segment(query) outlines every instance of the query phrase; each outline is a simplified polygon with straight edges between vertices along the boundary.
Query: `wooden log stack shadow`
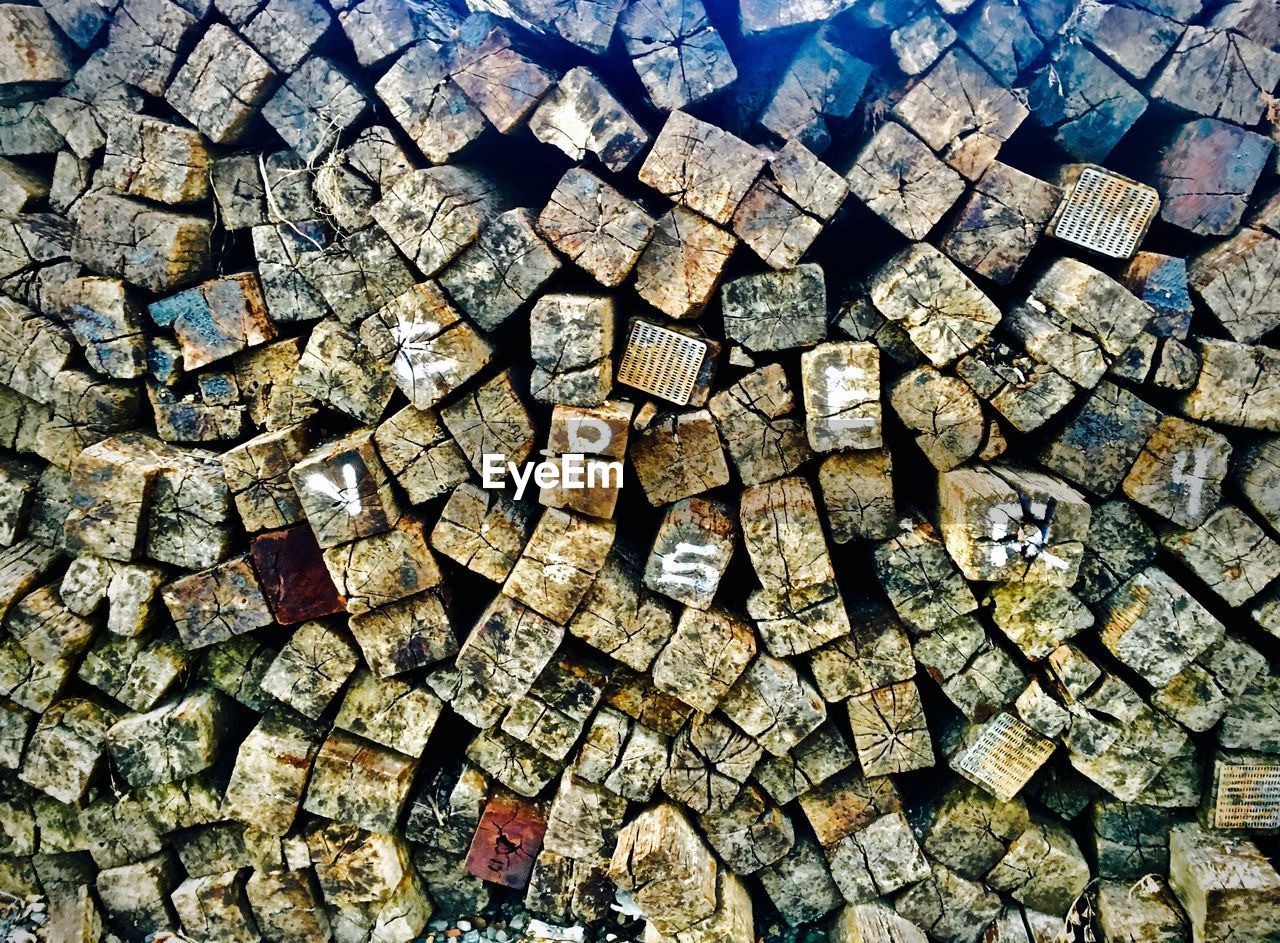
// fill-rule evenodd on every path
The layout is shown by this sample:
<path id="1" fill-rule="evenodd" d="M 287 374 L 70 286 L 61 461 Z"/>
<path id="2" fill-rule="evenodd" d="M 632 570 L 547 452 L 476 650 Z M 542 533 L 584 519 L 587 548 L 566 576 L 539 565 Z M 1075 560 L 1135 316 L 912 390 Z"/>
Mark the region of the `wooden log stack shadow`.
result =
<path id="1" fill-rule="evenodd" d="M 646 943 L 775 943 L 802 931 L 838 943 L 1277 943 L 1280 928 L 1280 10 L 1269 0 L 11 0 L 0 4 L 0 897 L 44 898 L 51 943 L 143 943 L 167 932 L 204 943 L 415 943 L 434 922 L 518 904 L 541 921 L 535 940 L 573 940 L 576 926 Z"/>

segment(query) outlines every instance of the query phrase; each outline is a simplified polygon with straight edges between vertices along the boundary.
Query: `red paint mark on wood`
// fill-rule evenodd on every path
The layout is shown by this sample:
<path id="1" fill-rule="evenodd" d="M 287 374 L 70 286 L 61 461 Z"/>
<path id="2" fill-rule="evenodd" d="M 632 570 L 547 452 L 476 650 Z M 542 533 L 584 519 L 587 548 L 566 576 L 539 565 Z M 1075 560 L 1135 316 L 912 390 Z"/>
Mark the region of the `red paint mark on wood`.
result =
<path id="1" fill-rule="evenodd" d="M 523 889 L 529 882 L 533 865 L 541 849 L 547 825 L 545 811 L 505 790 L 498 790 L 490 797 L 475 833 L 466 862 L 467 872 L 483 880 L 516 889 Z"/>

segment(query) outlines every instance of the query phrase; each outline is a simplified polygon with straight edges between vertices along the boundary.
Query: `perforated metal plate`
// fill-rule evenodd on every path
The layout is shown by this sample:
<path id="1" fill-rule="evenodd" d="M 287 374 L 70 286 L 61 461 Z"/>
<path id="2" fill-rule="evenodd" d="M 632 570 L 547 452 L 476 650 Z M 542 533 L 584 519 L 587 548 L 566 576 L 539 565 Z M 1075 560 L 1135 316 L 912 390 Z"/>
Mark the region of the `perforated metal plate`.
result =
<path id="1" fill-rule="evenodd" d="M 1051 235 L 1105 256 L 1120 259 L 1130 258 L 1149 227 L 1159 207 L 1158 192 L 1150 187 L 1109 172 L 1102 168 L 1090 166 L 1082 170 L 1075 184 L 1065 195 L 1050 228 Z"/>
<path id="2" fill-rule="evenodd" d="M 679 405 L 688 405 L 709 347 L 705 342 L 642 320 L 634 320 L 625 354 L 617 372 L 617 381 Z"/>
<path id="3" fill-rule="evenodd" d="M 1266 829 L 1280 828 L 1280 764 L 1232 764 L 1220 763 L 1218 767 L 1217 795 L 1214 819 L 1216 828 L 1243 828 Z"/>
<path id="4" fill-rule="evenodd" d="M 1016 796 L 1036 772 L 1052 756 L 1054 744 L 1011 715 L 1003 713 L 996 716 L 954 765 L 957 770 L 987 788 L 999 798 L 1007 802 Z"/>

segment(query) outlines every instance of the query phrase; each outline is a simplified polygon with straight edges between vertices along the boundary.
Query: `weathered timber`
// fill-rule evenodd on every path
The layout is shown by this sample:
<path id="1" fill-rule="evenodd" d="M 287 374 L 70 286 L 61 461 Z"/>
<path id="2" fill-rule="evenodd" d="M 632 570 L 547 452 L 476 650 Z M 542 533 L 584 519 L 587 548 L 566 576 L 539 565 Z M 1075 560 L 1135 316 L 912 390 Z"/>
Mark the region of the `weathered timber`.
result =
<path id="1" fill-rule="evenodd" d="M 472 168 L 452 165 L 408 172 L 399 177 L 370 210 L 370 214 L 397 246 L 425 275 L 434 275 L 455 258 L 476 239 L 484 223 L 502 208 L 503 197 L 493 182 Z"/>
<path id="2" fill-rule="evenodd" d="M 19 777 L 22 781 L 61 802 L 75 804 L 84 798 L 93 778 L 100 768 L 106 753 L 106 734 L 117 718 L 112 712 L 91 701 L 82 699 L 67 699 L 56 702 L 42 714 L 27 746 Z"/>
<path id="3" fill-rule="evenodd" d="M 456 399 L 441 410 L 441 419 L 471 466 L 483 475 L 485 454 L 497 454 L 506 462 L 521 463 L 531 452 L 535 435 L 532 419 L 514 387 L 509 372 L 504 372 L 485 383 L 477 389 Z"/>
<path id="4" fill-rule="evenodd" d="M 436 411 L 407 406 L 382 422 L 374 432 L 374 441 L 379 455 L 391 475 L 405 492 L 413 504 L 423 503 L 463 484 L 468 474 L 466 459 L 457 444 L 447 433 Z"/>
<path id="5" fill-rule="evenodd" d="M 830 932 L 833 943 L 923 943 L 927 938 L 918 926 L 901 917 L 884 905 L 877 903 L 847 904 L 835 918 Z"/>
<path id="6" fill-rule="evenodd" d="M 1194 939 L 1214 939 L 1226 934 L 1262 940 L 1276 931 L 1277 912 L 1275 902 L 1280 890 L 1280 878 L 1251 840 L 1237 840 L 1207 832 L 1197 825 L 1185 825 L 1174 828 L 1170 835 L 1170 885 L 1188 913 Z"/>
<path id="7" fill-rule="evenodd" d="M 697 812 L 724 811 L 732 804 L 763 753 L 759 744 L 748 735 L 715 716 L 696 713 L 673 739 L 669 766 L 662 778 L 662 789 L 669 796 Z"/>
<path id="8" fill-rule="evenodd" d="M 513 705 L 500 724 L 502 730 L 552 760 L 564 762 L 576 743 L 601 698 L 608 679 L 610 669 L 597 659 L 565 656 L 552 661 L 529 690 Z"/>
<path id="9" fill-rule="evenodd" d="M 723 441 L 743 484 L 749 486 L 792 473 L 812 456 L 802 433 L 800 422 L 795 415 L 795 400 L 781 366 L 774 364 L 750 373 L 733 386 L 713 397 L 709 404 Z"/>
<path id="10" fill-rule="evenodd" d="M 198 134 L 182 127 L 142 116 L 123 116 L 108 128 L 100 182 L 121 193 L 163 203 L 178 204 L 199 202 L 207 197 L 209 190 L 208 169 L 210 157 Z M 155 154 L 164 154 L 164 161 L 156 160 Z"/>
<path id="11" fill-rule="evenodd" d="M 76 206 L 75 219 L 77 224 L 71 250 L 72 257 L 87 267 L 104 275 L 121 278 L 153 291 L 168 291 L 197 280 L 210 269 L 210 244 L 212 225 L 202 217 L 168 212 L 104 191 L 95 191 L 86 195 Z"/>
<path id="12" fill-rule="evenodd" d="M 514 503 L 501 494 L 486 491 L 464 481 L 453 490 L 431 534 L 431 545 L 438 552 L 493 582 L 502 582 L 508 575 L 532 529 L 532 511 L 527 505 Z"/>
<path id="13" fill-rule="evenodd" d="M 846 449 L 872 449 L 881 447 L 879 361 L 878 350 L 871 344 L 834 343 L 822 344 L 801 356 L 801 368 L 804 392 L 807 438 L 816 452 L 828 452 Z"/>
<path id="14" fill-rule="evenodd" d="M 427 677 L 428 683 L 453 709 L 478 727 L 486 727 L 496 722 L 505 710 L 526 693 L 553 656 L 563 636 L 562 628 L 506 595 L 498 595 L 484 612 L 459 651 L 453 671 Z M 501 672 L 494 670 L 497 665 L 504 666 Z"/>
<path id="15" fill-rule="evenodd" d="M 1001 284 L 1010 282 L 1027 259 L 1057 207 L 1061 194 L 1058 188 L 999 161 L 993 161 L 974 182 L 974 189 L 940 246 L 945 253 L 958 263 Z"/>
<path id="16" fill-rule="evenodd" d="M 929 366 L 922 366 L 898 378 L 890 390 L 890 400 L 895 412 L 906 427 L 915 434 L 915 441 L 931 464 L 941 472 L 947 472 L 971 458 L 981 446 L 985 435 L 981 404 L 970 388 L 963 381 L 943 374 Z"/>
<path id="17" fill-rule="evenodd" d="M 241 137 L 267 96 L 276 72 L 232 31 L 218 23 L 208 31 L 176 74 L 164 95 L 171 105 L 215 143 L 229 144 Z M 108 155 L 112 148 L 111 134 L 108 130 Z M 139 140 L 138 131 L 133 131 L 133 139 Z M 158 136 L 156 143 L 163 144 L 165 139 Z"/>
<path id="18" fill-rule="evenodd" d="M 850 627 L 827 551 L 812 491 L 805 480 L 793 477 L 752 487 L 743 493 L 740 516 L 744 542 L 762 587 L 748 598 L 748 609 L 759 624 L 766 647 L 776 656 L 789 656 L 808 651 L 847 633 Z"/>
<path id="19" fill-rule="evenodd" d="M 1266 91 L 1280 81 L 1280 55 L 1237 32 L 1189 25 L 1152 85 L 1151 92 L 1153 98 L 1185 111 L 1246 125 L 1254 124 L 1264 112 Z"/>
<path id="20" fill-rule="evenodd" d="M 304 810 L 329 819 L 384 833 L 393 830 L 406 802 L 417 764 L 414 760 L 361 739 L 335 731 L 329 736 L 316 754 L 303 806 Z"/>
<path id="21" fill-rule="evenodd" d="M 1183 403 L 1186 414 L 1193 419 L 1252 429 L 1275 431 L 1280 425 L 1273 413 L 1280 391 L 1280 361 L 1269 348 L 1207 339 L 1197 341 L 1196 349 L 1201 358 L 1201 369 L 1195 385 L 1186 396 Z"/>
<path id="22" fill-rule="evenodd" d="M 870 776 L 929 767 L 934 764 L 934 756 L 917 688 L 912 680 L 851 697 L 847 703 L 854 740 L 863 771 Z"/>
<path id="23" fill-rule="evenodd" d="M 524 53 L 529 44 L 502 20 L 482 11 L 467 18 L 459 28 L 448 54 L 451 78 L 500 133 L 507 134 L 523 124 L 540 99 L 554 83 L 554 73 Z"/>
<path id="24" fill-rule="evenodd" d="M 1263 136 L 1212 118 L 1203 118 L 1181 125 L 1164 151 L 1154 173 L 1161 196 L 1161 219 L 1199 235 L 1229 236 L 1237 229 L 1244 214 L 1249 197 L 1271 154 L 1273 143 Z"/>
<path id="25" fill-rule="evenodd" d="M 261 108 L 262 116 L 304 161 L 313 161 L 321 158 L 334 147 L 339 135 L 362 115 L 368 105 L 367 97 L 332 61 L 316 54 L 307 59 Z"/>
<path id="26" fill-rule="evenodd" d="M 718 864 L 688 820 L 678 808 L 670 803 L 663 803 L 647 809 L 621 830 L 609 867 L 609 875 L 619 888 L 629 893 L 642 908 L 653 926 L 663 933 L 673 933 L 686 929 L 711 915 L 717 907 L 716 889 Z"/>
<path id="27" fill-rule="evenodd" d="M 847 52 L 830 29 L 820 29 L 811 34 L 797 49 L 760 113 L 758 120 L 765 129 L 794 144 L 806 147 L 820 154 L 831 144 L 832 125 L 852 115 L 867 86 L 873 70 L 870 65 Z"/>
<path id="28" fill-rule="evenodd" d="M 151 95 L 162 96 L 176 67 L 180 47 L 199 19 L 180 4 L 166 0 L 130 0 L 121 5 L 111 25 L 107 44 L 103 54 L 103 66 L 111 73 Z"/>
<path id="29" fill-rule="evenodd" d="M 644 583 L 649 588 L 695 609 L 709 609 L 732 556 L 737 534 L 736 524 L 723 503 L 698 498 L 686 498 L 668 507 L 657 532 L 644 571 Z"/>
<path id="30" fill-rule="evenodd" d="M 537 220 L 538 231 L 556 248 L 606 287 L 614 287 L 622 283 L 634 267 L 652 235 L 656 222 L 643 208 L 585 169 L 571 168 L 560 180 Z"/>
<path id="31" fill-rule="evenodd" d="M 227 717 L 226 703 L 215 690 L 198 690 L 180 699 L 170 701 L 152 711 L 123 718 L 107 730 L 106 743 L 114 766 L 131 786 L 140 787 L 184 779 L 212 765 L 217 756 L 216 736 Z"/>
<path id="32" fill-rule="evenodd" d="M 234 499 L 237 511 L 247 531 L 254 532 L 285 527 L 302 521 L 302 508 L 287 472 L 310 451 L 310 434 L 303 425 L 295 425 L 282 430 L 265 432 L 224 453 L 221 460 L 223 474 Z"/>
<path id="33" fill-rule="evenodd" d="M 351 230 L 361 229 L 373 221 L 369 211 L 386 190 L 413 167 L 391 131 L 383 126 L 373 126 L 362 131 L 351 145 L 340 150 L 316 171 L 312 185 L 314 198 L 341 228 Z M 299 180 L 308 181 L 308 174 L 298 174 Z"/>
<path id="34" fill-rule="evenodd" d="M 1101 629 L 1103 643 L 1124 663 L 1138 671 L 1153 685 L 1163 685 L 1222 635 L 1224 626 L 1160 569 L 1149 567 L 1125 583 L 1104 604 Z"/>
<path id="35" fill-rule="evenodd" d="M 1161 419 L 1157 410 L 1125 388 L 1102 380 L 1068 424 L 1041 450 L 1040 459 L 1051 470 L 1099 497 L 1107 497 L 1119 487 Z"/>
<path id="36" fill-rule="evenodd" d="M 1082 495 L 1048 475 L 992 465 L 946 471 L 939 477 L 940 529 L 948 550 L 968 579 L 1045 582 L 1069 587 L 1076 579 L 1091 511 Z"/>
<path id="37" fill-rule="evenodd" d="M 727 224 L 764 165 L 765 156 L 737 137 L 677 110 L 671 115 L 638 173 L 638 180 L 719 224 Z"/>
<path id="38" fill-rule="evenodd" d="M 326 569 L 322 552 L 311 529 L 302 523 L 282 530 L 264 533 L 251 541 L 251 556 L 262 586 L 263 594 L 277 622 L 283 625 L 290 625 L 335 614 L 344 611 L 344 599 Z"/>
<path id="39" fill-rule="evenodd" d="M 349 623 L 350 630 L 371 670 L 381 678 L 441 661 L 455 654 L 459 646 L 444 601 L 437 593 L 428 592 L 412 596 L 402 601 L 352 617 Z"/>
<path id="40" fill-rule="evenodd" d="M 490 347 L 456 312 L 439 289 L 432 282 L 425 282 L 392 300 L 360 326 L 360 341 L 369 355 L 389 367 L 397 385 L 414 406 L 421 410 L 430 409 L 476 374 L 488 363 L 492 353 Z M 364 411 L 361 416 L 374 418 L 371 411 Z"/>
<path id="41" fill-rule="evenodd" d="M 372 432 L 367 430 L 317 449 L 293 466 L 289 473 L 294 490 L 320 546 L 327 548 L 383 532 L 395 524 L 402 511 L 388 481 L 389 475 L 374 449 Z"/>
<path id="42" fill-rule="evenodd" d="M 898 914 L 918 926 L 927 927 L 931 935 L 947 943 L 955 943 L 975 939 L 998 914 L 1001 906 L 999 897 L 981 884 L 967 879 L 940 865 L 934 865 L 929 876 L 905 891 L 895 900 L 894 907 Z"/>
<path id="43" fill-rule="evenodd" d="M 712 24 L 701 0 L 644 0 L 628 7 L 618 19 L 618 30 L 626 50 L 652 104 L 659 109 L 673 111 L 692 105 L 730 85 L 737 79 L 738 72 L 719 33 Z"/>
<path id="44" fill-rule="evenodd" d="M 720 705 L 723 712 L 774 756 L 781 756 L 813 732 L 826 718 L 825 705 L 814 687 L 799 675 L 791 663 L 766 655 L 760 655 L 741 676 Z"/>
<path id="45" fill-rule="evenodd" d="M 796 347 L 811 347 L 827 337 L 825 275 L 819 265 L 809 263 L 784 271 L 742 276 L 721 286 L 721 298 L 726 336 L 754 352 L 778 351 Z"/>
<path id="46" fill-rule="evenodd" d="M 831 704 L 853 695 L 862 694 L 913 678 L 915 671 L 910 642 L 900 623 L 891 612 L 870 606 L 859 606 L 851 614 L 852 633 L 810 653 L 808 660 L 813 677 L 823 698 Z"/>
<path id="47" fill-rule="evenodd" d="M 215 875 L 190 876 L 173 890 L 171 897 L 175 910 L 186 931 L 202 935 L 214 933 L 229 943 L 248 943 L 259 938 L 258 929 L 250 910 L 245 890 L 246 875 L 236 869 Z"/>
<path id="48" fill-rule="evenodd" d="M 670 413 L 661 416 L 636 436 L 629 454 L 637 476 L 649 502 L 656 506 L 680 500 L 728 483 L 730 474 L 721 440 L 711 413 L 705 409 L 690 412 Z"/>
<path id="49" fill-rule="evenodd" d="M 1153 315 L 1153 311 L 1120 284 L 1093 267 L 1073 259 L 1058 259 L 1033 283 L 1028 301 L 1005 316 L 1005 322 L 1023 342 L 1029 352 L 1083 388 L 1093 388 L 1119 356 L 1124 353 Z"/>
<path id="50" fill-rule="evenodd" d="M 1180 526 L 1195 527 L 1202 523 L 1219 505 L 1221 498 L 1221 484 L 1226 474 L 1231 448 L 1226 438 L 1206 427 L 1175 417 L 1165 417 L 1154 429 L 1138 455 L 1124 480 L 1124 492 L 1132 500 Z"/>
<path id="51" fill-rule="evenodd" d="M 1040 661 L 1067 639 L 1089 628 L 1095 619 L 1078 598 L 1062 586 L 1012 583 L 993 587 L 989 599 L 992 606 L 992 619 L 1004 635 L 1031 661 Z"/>
<path id="52" fill-rule="evenodd" d="M 947 553 L 936 530 L 927 521 L 907 519 L 902 524 L 900 534 L 876 546 L 875 557 L 877 575 L 895 610 L 905 622 L 923 632 L 931 632 L 976 609 L 978 603 Z"/>
<path id="53" fill-rule="evenodd" d="M 1245 513 L 1232 505 L 1222 505 L 1197 527 L 1189 529 L 1171 529 L 1161 535 L 1163 545 L 1229 605 L 1240 606 L 1256 595 L 1280 573 L 1280 546 L 1270 537 Z"/>
<path id="54" fill-rule="evenodd" d="M 699 817 L 699 823 L 706 834 L 708 842 L 728 867 L 738 874 L 749 874 L 774 863 L 786 854 L 796 841 L 794 828 L 786 813 L 768 801 L 759 788 L 749 784 L 729 808 L 721 812 L 705 814 Z"/>
<path id="55" fill-rule="evenodd" d="M 177 924 L 168 896 L 179 883 L 179 864 L 170 852 L 161 852 L 133 864 L 127 864 L 102 870 L 97 877 L 96 889 L 105 906 L 112 915 L 114 923 L 129 933 L 143 936 L 164 930 Z"/>
<path id="56" fill-rule="evenodd" d="M 529 129 L 539 140 L 558 148 L 574 160 L 580 160 L 588 153 L 594 154 L 607 168 L 615 172 L 623 171 L 648 144 L 649 134 L 614 96 L 595 74 L 587 68 L 577 67 L 562 76 L 529 119 Z"/>
<path id="57" fill-rule="evenodd" d="M 1089 882 L 1089 869 L 1073 837 L 1062 824 L 1051 822 L 1033 822 L 1032 826 L 1011 843 L 1005 856 L 987 876 L 987 884 L 997 890 L 1003 891 L 1030 908 L 1047 913 L 1058 913 L 1070 907 Z"/>
<path id="58" fill-rule="evenodd" d="M 434 0 L 409 8 L 386 0 L 338 0 L 333 6 L 343 30 L 354 46 L 358 62 L 364 66 L 376 64 L 421 39 L 441 45 L 461 23 L 464 15 L 455 6 Z"/>
<path id="59" fill-rule="evenodd" d="M 287 833 L 302 802 L 302 794 L 311 762 L 320 746 L 320 736 L 302 721 L 280 711 L 272 711 L 264 716 L 241 744 L 227 789 L 226 803 L 228 815 L 277 835 Z"/>
<path id="60" fill-rule="evenodd" d="M 948 53 L 926 74 L 912 88 L 895 107 L 894 114 L 952 167 L 969 180 L 978 179 L 995 160 L 996 153 L 1027 116 L 1028 108 L 970 56 L 958 49 Z"/>
<path id="61" fill-rule="evenodd" d="M 530 384 L 533 397 L 539 401 L 578 406 L 597 406 L 604 402 L 612 386 L 613 368 L 612 352 L 617 321 L 614 303 L 610 297 L 594 295 L 546 294 L 539 299 L 530 314 L 530 349 L 535 364 Z"/>
<path id="62" fill-rule="evenodd" d="M 914 76 L 926 71 L 958 38 L 953 27 L 936 11 L 926 8 L 910 19 L 892 29 L 889 39 L 890 47 L 894 54 L 899 68 L 906 75 Z"/>
<path id="63" fill-rule="evenodd" d="M 0 85 L 0 99 L 7 103 L 38 97 L 42 93 L 71 78 L 72 70 L 70 61 L 50 18 L 43 9 L 15 5 L 6 5 L 0 13 L 0 33 L 5 39 L 3 57 L 0 62 L 4 77 Z"/>
<path id="64" fill-rule="evenodd" d="M 879 311 L 892 321 L 900 322 L 916 345 L 935 366 L 943 366 L 970 350 L 984 339 L 1000 319 L 996 306 L 952 263 L 941 253 L 924 243 L 918 243 L 896 256 L 879 271 L 872 283 L 870 297 Z"/>
<path id="65" fill-rule="evenodd" d="M 843 898 L 833 879 L 818 845 L 809 838 L 797 840 L 788 854 L 777 862 L 759 871 L 758 876 L 769 898 L 786 923 L 793 927 L 806 922 L 818 920 L 841 905 Z"/>
<path id="66" fill-rule="evenodd" d="M 704 713 L 710 714 L 723 700 L 755 655 L 757 647 L 755 634 L 746 622 L 722 610 L 685 608 L 671 637 L 653 663 L 652 672 L 654 685 Z"/>
<path id="67" fill-rule="evenodd" d="M 798 141 L 791 140 L 770 157 L 764 171 L 741 200 L 732 220 L 733 232 L 764 261 L 776 270 L 794 267 L 839 208 L 849 191 L 848 183 Z"/>
<path id="68" fill-rule="evenodd" d="M 91 642 L 97 627 L 93 621 L 86 619 L 72 611 L 61 601 L 56 584 L 50 584 L 31 592 L 10 609 L 7 618 L 7 627 L 10 635 L 35 661 L 50 665 L 73 662 Z"/>
<path id="69" fill-rule="evenodd" d="M 826 853 L 833 877 L 846 901 L 861 902 L 895 892 L 928 876 L 932 869 L 902 811 L 893 811 L 880 816 L 827 846 Z"/>
<path id="70" fill-rule="evenodd" d="M 887 121 L 864 146 L 845 175 L 852 194 L 883 220 L 910 239 L 921 239 L 933 228 L 964 191 L 964 183 L 962 177 L 937 158 L 922 141 L 897 123 Z"/>
<path id="71" fill-rule="evenodd" d="M 159 326 L 173 329 L 181 345 L 184 370 L 194 370 L 247 348 L 275 339 L 275 330 L 270 321 L 257 277 L 252 272 L 213 280 L 148 305 L 149 316 Z"/>
<path id="72" fill-rule="evenodd" d="M 605 560 L 614 538 L 614 524 L 610 521 L 592 520 L 553 508 L 544 512 L 503 586 L 503 592 L 563 626 L 573 614 Z"/>
<path id="73" fill-rule="evenodd" d="M 263 675 L 260 687 L 275 698 L 307 717 L 315 720 L 321 715 L 358 664 L 355 649 L 344 634 L 319 622 L 305 622 L 296 630 Z"/>
<path id="74" fill-rule="evenodd" d="M 572 767 L 573 774 L 587 781 L 599 783 L 616 794 L 635 801 L 646 802 L 651 798 L 668 763 L 669 737 L 637 722 L 611 707 L 603 706 L 596 712 L 584 735 L 579 753 Z"/>
<path id="75" fill-rule="evenodd" d="M 468 746 L 466 755 L 469 760 L 512 791 L 529 800 L 537 796 L 556 778 L 559 771 L 559 763 L 495 727 L 481 732 Z"/>
<path id="76" fill-rule="evenodd" d="M 642 298 L 671 317 L 680 318 L 696 316 L 710 299 L 737 242 L 736 237 L 680 205 L 657 220 L 652 237 L 636 264 L 636 289 Z"/>
<path id="77" fill-rule="evenodd" d="M 560 266 L 560 261 L 536 231 L 534 212 L 524 208 L 507 211 L 493 218 L 480 233 L 478 237 L 440 276 L 440 283 L 457 305 L 483 329 L 494 330 L 531 299 Z"/>
<path id="78" fill-rule="evenodd" d="M 192 666 L 193 658 L 178 642 L 172 632 L 150 641 L 135 637 L 101 636 L 86 653 L 78 671 L 79 678 L 135 711 L 148 711 L 154 708 Z"/>
<path id="79" fill-rule="evenodd" d="M 854 764 L 857 757 L 832 724 L 826 722 L 783 756 L 764 756 L 754 770 L 753 777 L 774 801 L 781 805 L 803 795 Z"/>
<path id="80" fill-rule="evenodd" d="M 324 550 L 324 561 L 338 595 L 346 599 L 347 612 L 358 614 L 387 605 L 437 586 L 443 577 L 427 542 L 427 533 L 422 521 L 412 516 L 403 516 L 389 530 Z"/>
<path id="81" fill-rule="evenodd" d="M 886 449 L 836 453 L 825 459 L 819 469 L 819 481 L 833 541 L 840 545 L 856 538 L 881 539 L 890 536 L 898 520 L 893 490 L 891 453 Z"/>
<path id="82" fill-rule="evenodd" d="M 489 799 L 479 820 L 467 858 L 467 868 L 469 872 L 488 881 L 517 889 L 525 886 L 543 843 L 548 824 L 545 807 L 524 801 L 508 792 L 496 791 Z"/>
<path id="83" fill-rule="evenodd" d="M 274 659 L 275 651 L 259 643 L 250 636 L 240 636 L 210 647 L 199 673 L 200 679 L 255 711 L 263 711 L 272 703 L 272 699 L 259 689 L 261 677 Z"/>
<path id="84" fill-rule="evenodd" d="M 273 616 L 267 607 L 257 580 L 246 558 L 241 557 L 223 563 L 211 569 L 184 577 L 161 588 L 161 594 L 184 644 L 189 648 L 204 647 L 270 624 Z"/>
<path id="85" fill-rule="evenodd" d="M 1131 893 L 1127 882 L 1104 882 L 1099 886 L 1097 909 L 1102 939 L 1107 943 L 1128 939 L 1163 939 L 1183 943 L 1188 939 L 1188 929 L 1185 916 L 1167 885 L 1161 882 L 1154 887 L 1142 888 Z"/>
<path id="86" fill-rule="evenodd" d="M 250 43 L 277 69 L 285 73 L 291 72 L 307 57 L 331 24 L 330 14 L 323 7 L 307 0 L 273 0 L 242 2 L 238 0 L 225 0 L 215 4 Z"/>
<path id="87" fill-rule="evenodd" d="M 615 551 L 608 556 L 567 626 L 572 634 L 636 671 L 647 671 L 674 631 L 675 617 L 670 604 L 653 593 L 647 592 L 641 582 L 640 568 Z"/>
<path id="88" fill-rule="evenodd" d="M 1147 102 L 1143 95 L 1106 63 L 1082 44 L 1064 43 L 1050 61 L 1035 74 L 1028 91 L 1028 100 L 1032 120 L 1051 133 L 1053 140 L 1073 157 L 1083 161 L 1100 161 L 1105 159 L 1146 110 Z"/>
<path id="89" fill-rule="evenodd" d="M 1234 339 L 1243 343 L 1255 342 L 1280 324 L 1280 311 L 1269 300 L 1271 287 L 1280 276 L 1280 241 L 1258 230 L 1246 229 L 1227 241 L 1217 244 L 1192 260 L 1188 268 L 1192 290 L 1209 308 Z"/>
<path id="90" fill-rule="evenodd" d="M 70 280 L 60 293 L 60 309 L 62 318 L 84 350 L 89 364 L 97 371 L 115 379 L 136 379 L 144 374 L 146 352 L 145 333 L 141 306 L 134 294 L 122 280 L 88 276 Z"/>

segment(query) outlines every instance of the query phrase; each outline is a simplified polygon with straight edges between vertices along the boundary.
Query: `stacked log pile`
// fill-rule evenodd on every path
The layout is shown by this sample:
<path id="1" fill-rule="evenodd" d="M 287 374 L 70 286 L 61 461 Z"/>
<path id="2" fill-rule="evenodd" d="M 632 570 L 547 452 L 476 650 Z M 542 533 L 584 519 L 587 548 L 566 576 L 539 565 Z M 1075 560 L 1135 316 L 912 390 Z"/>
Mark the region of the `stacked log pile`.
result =
<path id="1" fill-rule="evenodd" d="M 1280 939 L 1280 278 L 1280 14 L 1270 0 L 44 0 L 0 5 L 0 892 L 49 900 L 49 941 L 138 943 L 165 930 L 210 943 L 411 943 L 436 915 L 477 914 L 493 901 L 520 900 L 546 929 L 628 919 L 647 943 L 749 943 L 779 926 L 814 925 L 836 943 L 1048 943 L 1062 939 L 1258 943 Z"/>

